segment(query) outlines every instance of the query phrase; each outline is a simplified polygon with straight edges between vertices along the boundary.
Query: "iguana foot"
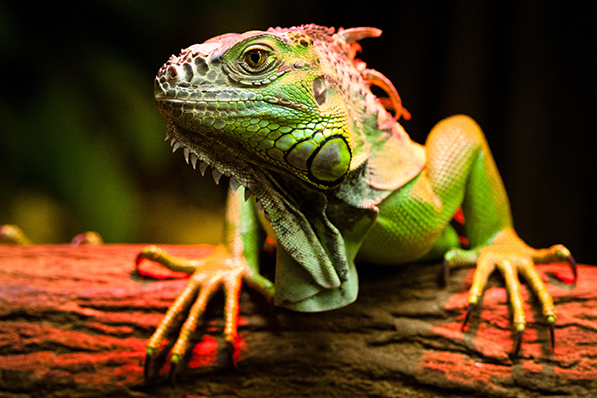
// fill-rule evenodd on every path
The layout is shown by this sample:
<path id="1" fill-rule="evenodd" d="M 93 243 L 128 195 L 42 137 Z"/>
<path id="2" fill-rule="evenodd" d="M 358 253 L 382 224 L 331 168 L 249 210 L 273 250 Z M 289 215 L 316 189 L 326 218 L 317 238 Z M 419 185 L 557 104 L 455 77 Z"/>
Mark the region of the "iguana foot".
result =
<path id="1" fill-rule="evenodd" d="M 9 224 L 0 226 L 0 243 L 4 243 L 22 245 L 29 245 L 33 243 L 17 225 L 12 225 Z M 72 239 L 70 244 L 74 246 L 85 245 L 103 245 L 103 238 L 97 233 L 89 230 L 88 232 L 82 233 L 76 236 Z"/>
<path id="2" fill-rule="evenodd" d="M 86 245 L 97 246 L 104 244 L 103 239 L 99 234 L 93 231 L 89 231 L 77 235 L 71 240 L 70 244 L 74 246 Z"/>
<path id="3" fill-rule="evenodd" d="M 14 225 L 6 224 L 8 225 L 0 225 L 0 243 L 5 243 L 21 245 L 28 245 L 33 243 L 31 241 L 18 226 Z"/>
<path id="4" fill-rule="evenodd" d="M 577 278 L 577 269 L 575 261 L 568 249 L 561 245 L 556 245 L 546 249 L 534 249 L 526 245 L 511 228 L 500 232 L 489 246 L 476 250 L 453 249 L 445 255 L 444 265 L 446 278 L 450 268 L 477 264 L 471 288 L 469 292 L 468 305 L 461 330 L 465 330 L 471 315 L 481 296 L 488 279 L 496 268 L 504 277 L 513 316 L 513 322 L 517 332 L 517 336 L 512 353 L 513 357 L 517 357 L 521 347 L 523 333 L 526 327 L 526 322 L 523 307 L 523 300 L 520 290 L 519 273 L 523 276 L 540 302 L 545 319 L 549 326 L 552 351 L 555 346 L 555 329 L 556 313 L 552 298 L 535 266 L 538 263 L 548 263 L 562 261 L 568 262 L 572 270 L 574 284 Z"/>
<path id="5" fill-rule="evenodd" d="M 268 280 L 252 270 L 247 264 L 243 257 L 232 257 L 223 246 L 218 246 L 213 253 L 203 259 L 194 260 L 171 256 L 158 247 L 151 246 L 144 249 L 136 258 L 137 268 L 144 258 L 157 262 L 169 269 L 176 272 L 185 272 L 191 274 L 189 282 L 186 287 L 169 309 L 147 344 L 145 367 L 145 379 L 150 380 L 159 369 L 153 369 L 153 362 L 158 353 L 163 339 L 173 328 L 178 316 L 188 313 L 185 321 L 181 327 L 176 342 L 171 350 L 170 382 L 174 382 L 177 372 L 182 360 L 190 345 L 191 338 L 201 320 L 207 304 L 212 296 L 221 286 L 225 294 L 225 306 L 224 311 L 225 323 L 224 334 L 232 360 L 234 364 L 238 319 L 239 297 L 242 281 L 254 288 L 262 294 L 269 300 L 273 300 L 273 284 Z"/>

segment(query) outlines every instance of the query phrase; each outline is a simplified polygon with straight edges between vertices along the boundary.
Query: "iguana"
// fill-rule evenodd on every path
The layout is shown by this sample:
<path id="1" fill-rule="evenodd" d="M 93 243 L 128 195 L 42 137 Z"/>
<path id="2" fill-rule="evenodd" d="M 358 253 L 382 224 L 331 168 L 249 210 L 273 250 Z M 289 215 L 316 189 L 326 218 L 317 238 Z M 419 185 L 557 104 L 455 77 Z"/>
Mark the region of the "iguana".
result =
<path id="1" fill-rule="evenodd" d="M 298 311 L 325 311 L 348 305 L 357 298 L 358 281 L 355 263 L 399 264 L 434 259 L 444 260 L 445 269 L 477 264 L 463 327 L 479 300 L 488 277 L 496 269 L 504 276 L 517 334 L 513 355 L 518 353 L 525 325 L 518 273 L 522 275 L 537 296 L 550 329 L 552 346 L 556 315 L 553 302 L 534 264 L 556 261 L 568 261 L 576 278 L 576 264 L 568 249 L 559 244 L 539 251 L 529 247 L 515 234 L 506 192 L 482 131 L 472 119 L 461 114 L 441 121 L 432 129 L 424 147 L 412 141 L 397 120 L 410 117 L 391 81 L 356 58 L 360 39 L 380 36 L 381 30 L 369 27 L 337 29 L 305 24 L 297 27 L 221 35 L 182 50 L 179 56 L 172 56 L 160 69 L 154 81 L 155 98 L 161 114 L 168 120 L 167 137 L 174 151 L 182 149 L 185 160 L 204 174 L 209 166 L 216 184 L 224 174 L 229 177 L 231 193 L 227 200 L 224 243 L 208 257 L 196 260 L 174 257 L 154 246 L 145 248 L 136 260 L 150 259 L 174 270 L 192 273 L 189 282 L 148 342 L 145 374 L 149 379 L 155 371 L 152 362 L 179 315 L 189 312 L 171 351 L 171 375 L 176 371 L 211 295 L 222 285 L 225 292 L 225 339 L 232 347 L 237 338 L 238 298 L 242 280 L 279 305 Z M 276 247 L 275 283 L 260 275 L 258 259 L 266 235 L 272 238 Z M 450 222 L 460 209 L 465 219 L 470 249 L 461 248 L 458 234 Z M 389 94 L 387 99 L 377 98 L 369 88 L 374 84 Z"/>

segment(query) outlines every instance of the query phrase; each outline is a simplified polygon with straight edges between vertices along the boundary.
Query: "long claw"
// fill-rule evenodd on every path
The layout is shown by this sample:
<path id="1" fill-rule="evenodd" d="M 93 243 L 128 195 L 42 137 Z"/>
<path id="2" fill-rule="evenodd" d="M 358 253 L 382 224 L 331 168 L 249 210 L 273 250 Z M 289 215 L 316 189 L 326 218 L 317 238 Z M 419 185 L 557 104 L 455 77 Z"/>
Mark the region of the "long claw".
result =
<path id="1" fill-rule="evenodd" d="M 511 358 L 517 358 L 522 344 L 523 336 L 524 329 L 517 331 L 517 336 L 514 348 L 510 356 L 511 356 Z"/>
<path id="2" fill-rule="evenodd" d="M 144 378 L 147 382 L 150 378 L 151 367 L 153 360 L 155 352 L 153 350 L 149 349 L 148 349 L 146 354 L 144 366 Z"/>
<path id="3" fill-rule="evenodd" d="M 573 279 L 572 284 L 576 284 L 578 276 L 577 265 L 576 261 L 570 252 L 565 246 L 561 245 L 556 245 L 555 248 L 556 255 L 562 260 L 565 260 L 569 265 L 573 274 Z"/>
<path id="4" fill-rule="evenodd" d="M 236 343 L 233 341 L 227 341 L 226 344 L 229 362 L 230 363 L 232 367 L 237 368 L 238 353 L 237 350 Z"/>
<path id="5" fill-rule="evenodd" d="M 446 259 L 444 259 L 443 264 L 443 271 L 442 276 L 443 274 L 443 283 L 444 287 L 447 286 L 449 278 L 450 272 L 450 264 L 448 260 Z"/>
<path id="6" fill-rule="evenodd" d="M 461 331 L 464 332 L 469 321 L 475 305 L 473 302 L 469 302 L 469 304 L 461 327 Z"/>
<path id="7" fill-rule="evenodd" d="M 169 373 L 169 381 L 171 385 L 171 386 L 175 386 L 176 382 L 177 374 L 181 357 L 179 355 L 173 354 L 175 355 L 172 355 Z"/>
<path id="8" fill-rule="evenodd" d="M 447 285 L 452 268 L 457 268 L 473 266 L 477 265 L 478 255 L 478 251 L 476 250 L 451 249 L 444 255 L 443 268 L 443 275 L 442 275 L 444 286 L 448 286 Z M 490 272 L 479 279 L 478 286 L 481 291 Z M 491 266 L 488 271 L 493 269 Z"/>
<path id="9" fill-rule="evenodd" d="M 555 325 L 554 323 L 550 323 L 549 325 L 550 331 L 550 335 L 551 347 L 552 353 L 555 349 Z"/>
<path id="10" fill-rule="evenodd" d="M 561 245 L 555 245 L 548 249 L 541 250 L 539 251 L 541 255 L 538 262 L 545 263 L 560 261 L 566 261 L 569 265 L 571 269 L 573 276 L 571 281 L 568 276 L 555 275 L 559 279 L 568 284 L 576 284 L 578 277 L 578 269 L 576 261 L 570 252 L 565 246 Z"/>
<path id="11" fill-rule="evenodd" d="M 555 315 L 550 315 L 546 317 L 546 321 L 548 322 L 550 335 L 551 351 L 553 352 L 555 349 L 555 322 L 556 320 Z"/>
<path id="12" fill-rule="evenodd" d="M 137 272 L 139 267 L 144 258 L 143 254 L 141 253 L 140 253 L 136 256 L 135 261 L 135 265 Z"/>

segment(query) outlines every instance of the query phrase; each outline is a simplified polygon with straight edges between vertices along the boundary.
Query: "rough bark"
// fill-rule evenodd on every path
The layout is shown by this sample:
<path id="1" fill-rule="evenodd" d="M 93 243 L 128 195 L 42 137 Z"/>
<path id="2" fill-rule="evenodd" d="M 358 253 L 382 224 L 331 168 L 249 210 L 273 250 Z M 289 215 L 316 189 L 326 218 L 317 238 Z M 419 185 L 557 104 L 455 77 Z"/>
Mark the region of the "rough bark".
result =
<path id="1" fill-rule="evenodd" d="M 500 278 L 493 278 L 484 296 L 482 311 L 476 311 L 465 334 L 460 331 L 472 269 L 453 272 L 446 288 L 441 285 L 439 265 L 413 265 L 392 268 L 360 267 L 361 289 L 357 302 L 340 310 L 314 314 L 295 313 L 281 309 L 274 310 L 256 294 L 246 291 L 242 294 L 238 369 L 231 369 L 221 331 L 222 297 L 216 297 L 210 306 L 186 370 L 174 387 L 167 382 L 167 364 L 153 383 L 145 385 L 143 379 L 144 344 L 186 282 L 182 280 L 146 280 L 134 273 L 134 258 L 142 246 L 108 245 L 100 247 L 57 246 L 0 246 L 0 397 L 345 397 L 399 397 L 476 396 L 538 397 L 547 395 L 594 396 L 597 392 L 597 268 L 580 266 L 580 280 L 574 289 L 553 279 L 549 286 L 558 310 L 555 353 L 550 350 L 548 330 L 532 297 L 525 307 L 529 326 L 525 333 L 520 359 L 509 359 L 513 336 L 509 323 L 510 316 Z M 212 249 L 204 246 L 168 248 L 172 254 L 200 257 Z M 540 266 L 542 272 L 570 275 L 565 263 Z"/>

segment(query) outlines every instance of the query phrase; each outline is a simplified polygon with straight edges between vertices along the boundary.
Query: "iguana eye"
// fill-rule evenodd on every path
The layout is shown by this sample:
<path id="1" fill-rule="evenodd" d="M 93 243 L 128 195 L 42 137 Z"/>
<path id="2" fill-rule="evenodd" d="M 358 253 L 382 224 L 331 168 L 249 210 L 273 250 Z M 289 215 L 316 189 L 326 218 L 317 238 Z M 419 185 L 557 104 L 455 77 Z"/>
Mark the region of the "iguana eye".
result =
<path id="1" fill-rule="evenodd" d="M 252 73 L 256 73 L 261 72 L 267 69 L 274 62 L 275 58 L 268 49 L 261 47 L 251 47 L 245 51 L 242 57 L 243 62 L 242 64 L 245 70 Z"/>
<path id="2" fill-rule="evenodd" d="M 270 34 L 265 34 L 264 37 L 250 37 L 234 46 L 223 52 L 222 59 L 222 71 L 233 81 L 243 86 L 262 86 L 270 83 L 292 69 L 280 70 L 279 66 L 283 63 L 284 57 L 281 45 L 286 45 L 282 42 L 277 42 Z"/>
<path id="3" fill-rule="evenodd" d="M 245 55 L 245 62 L 250 66 L 254 68 L 258 68 L 264 64 L 267 58 L 267 54 L 262 50 L 257 49 L 249 51 Z"/>

